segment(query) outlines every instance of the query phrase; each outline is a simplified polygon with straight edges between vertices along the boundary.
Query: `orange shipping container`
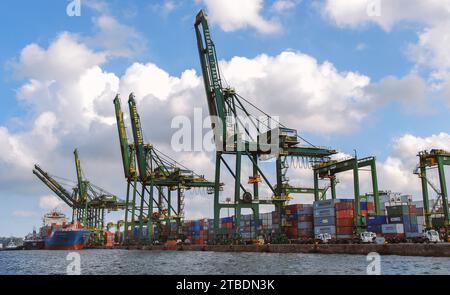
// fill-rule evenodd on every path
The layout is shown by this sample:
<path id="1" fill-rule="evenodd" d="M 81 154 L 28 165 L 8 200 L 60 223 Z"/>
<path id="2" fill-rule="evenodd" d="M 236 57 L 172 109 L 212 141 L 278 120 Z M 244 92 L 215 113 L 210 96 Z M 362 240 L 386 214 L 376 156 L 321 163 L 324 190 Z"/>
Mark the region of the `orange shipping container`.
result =
<path id="1" fill-rule="evenodd" d="M 354 211 L 352 210 L 339 210 L 341 211 L 336 211 L 336 216 L 338 219 L 345 218 L 353 218 L 354 216 Z"/>
<path id="2" fill-rule="evenodd" d="M 354 219 L 352 218 L 337 218 L 336 221 L 336 226 L 339 227 L 353 227 L 354 223 Z"/>
<path id="3" fill-rule="evenodd" d="M 176 246 L 177 245 L 177 241 L 175 240 L 168 240 L 166 243 L 167 246 Z"/>
<path id="4" fill-rule="evenodd" d="M 336 211 L 345 210 L 353 210 L 354 206 L 353 202 L 343 202 L 339 203 L 336 203 L 335 206 Z"/>

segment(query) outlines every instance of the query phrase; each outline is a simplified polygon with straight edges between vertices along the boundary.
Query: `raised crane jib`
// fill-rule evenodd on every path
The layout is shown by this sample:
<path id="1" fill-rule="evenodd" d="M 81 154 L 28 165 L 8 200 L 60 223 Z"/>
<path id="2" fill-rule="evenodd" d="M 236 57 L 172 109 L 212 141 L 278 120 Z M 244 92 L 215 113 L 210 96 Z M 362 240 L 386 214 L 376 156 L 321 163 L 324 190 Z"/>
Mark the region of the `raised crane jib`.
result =
<path id="1" fill-rule="evenodd" d="M 128 101 L 133 134 L 135 146 L 138 165 L 139 175 L 141 181 L 146 181 L 147 177 L 147 169 L 146 154 L 141 125 L 140 118 L 137 109 L 136 103 L 133 92 L 129 97 L 129 101 Z"/>
<path id="2" fill-rule="evenodd" d="M 69 206 L 72 208 L 76 206 L 76 200 L 74 200 L 70 194 L 69 194 L 65 188 L 64 188 L 54 179 L 47 173 L 41 169 L 38 165 L 35 165 L 33 170 L 33 174 L 34 174 L 49 188 L 63 201 Z"/>
<path id="3" fill-rule="evenodd" d="M 118 130 L 122 158 L 125 177 L 129 179 L 132 177 L 130 168 L 131 168 L 130 150 L 128 142 L 123 115 L 119 94 L 118 93 L 114 100 L 116 118 Z"/>
<path id="4" fill-rule="evenodd" d="M 81 167 L 81 165 L 77 149 L 75 149 L 74 152 L 74 157 L 76 170 L 78 186 L 78 191 L 79 201 L 82 202 L 86 201 L 88 197 L 87 194 L 87 188 L 85 182 L 82 178 Z"/>
<path id="5" fill-rule="evenodd" d="M 226 110 L 224 93 L 221 81 L 219 66 L 214 45 L 205 13 L 201 10 L 196 16 L 195 27 L 198 49 L 206 93 L 208 106 L 211 117 L 217 117 L 221 120 L 222 126 L 225 126 L 225 119 Z M 223 128 L 223 134 L 225 137 L 225 128 Z M 212 127 L 214 130 L 214 121 Z"/>

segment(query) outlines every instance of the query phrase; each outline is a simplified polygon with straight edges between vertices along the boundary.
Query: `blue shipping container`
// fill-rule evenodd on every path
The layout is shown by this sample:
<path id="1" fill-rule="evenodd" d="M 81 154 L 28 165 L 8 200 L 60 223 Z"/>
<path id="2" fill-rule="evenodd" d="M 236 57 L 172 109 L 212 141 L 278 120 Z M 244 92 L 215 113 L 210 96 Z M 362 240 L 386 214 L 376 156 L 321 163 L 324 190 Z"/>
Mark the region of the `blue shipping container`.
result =
<path id="1" fill-rule="evenodd" d="M 316 217 L 318 218 L 314 218 L 314 225 L 317 226 L 335 225 L 335 218 L 333 217 Z"/>
<path id="2" fill-rule="evenodd" d="M 311 222 L 299 222 L 298 225 L 298 229 L 303 229 L 301 230 L 307 229 L 311 229 L 312 231 L 313 227 L 313 223 Z"/>
<path id="3" fill-rule="evenodd" d="M 297 214 L 300 215 L 313 215 L 313 208 L 311 207 L 302 207 L 304 208 L 300 208 L 297 210 Z"/>
<path id="4" fill-rule="evenodd" d="M 382 226 L 381 224 L 379 225 L 368 225 L 367 228 L 368 231 L 376 233 L 382 233 Z"/>
<path id="5" fill-rule="evenodd" d="M 403 224 L 404 222 L 404 216 L 389 216 L 388 218 L 388 222 L 391 224 Z"/>
<path id="6" fill-rule="evenodd" d="M 386 224 L 387 222 L 386 216 L 379 215 L 376 215 L 372 216 L 368 216 L 367 219 L 367 224 L 370 225 L 377 225 Z"/>
<path id="7" fill-rule="evenodd" d="M 331 216 L 335 216 L 335 212 L 334 208 L 325 208 L 323 209 L 318 209 L 314 210 L 314 217 L 322 217 L 327 216 L 325 217 Z"/>
<path id="8" fill-rule="evenodd" d="M 360 204 L 361 210 L 367 210 L 367 202 L 361 201 Z"/>

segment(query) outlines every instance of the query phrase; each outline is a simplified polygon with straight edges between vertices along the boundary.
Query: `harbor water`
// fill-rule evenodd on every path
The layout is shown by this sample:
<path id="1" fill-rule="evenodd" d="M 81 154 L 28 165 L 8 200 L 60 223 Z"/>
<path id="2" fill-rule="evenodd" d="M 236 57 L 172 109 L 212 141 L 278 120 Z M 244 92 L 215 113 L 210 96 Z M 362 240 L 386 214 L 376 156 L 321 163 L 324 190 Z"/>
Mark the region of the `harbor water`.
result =
<path id="1" fill-rule="evenodd" d="M 129 274 L 198 275 L 295 275 L 299 274 L 306 275 L 365 275 L 370 262 L 365 255 L 351 255 L 329 254 L 246 253 L 167 251 L 122 250 L 83 250 L 78 252 L 80 260 L 80 270 L 82 275 L 116 275 Z M 67 274 L 67 269 L 71 261 L 70 251 L 42 251 L 0 251 L 0 275 L 62 275 Z M 405 275 L 410 274 L 450 274 L 450 258 L 438 257 L 414 257 L 389 255 L 380 257 L 380 270 L 381 274 Z"/>

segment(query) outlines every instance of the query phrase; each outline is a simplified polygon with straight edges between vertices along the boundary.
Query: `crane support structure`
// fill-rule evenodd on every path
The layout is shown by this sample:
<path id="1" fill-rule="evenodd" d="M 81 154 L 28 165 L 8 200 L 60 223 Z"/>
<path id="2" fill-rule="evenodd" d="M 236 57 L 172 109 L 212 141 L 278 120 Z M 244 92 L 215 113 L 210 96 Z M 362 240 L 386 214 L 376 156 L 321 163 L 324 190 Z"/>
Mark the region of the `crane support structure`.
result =
<path id="1" fill-rule="evenodd" d="M 358 159 L 355 157 L 339 161 L 334 160 L 318 164 L 313 167 L 314 172 L 315 198 L 316 201 L 320 199 L 318 190 L 319 184 L 319 179 L 329 179 L 330 183 L 332 199 L 336 199 L 336 174 L 347 171 L 353 171 L 354 194 L 355 204 L 355 223 L 358 232 L 362 230 L 365 224 L 363 216 L 361 216 L 360 201 L 361 196 L 360 192 L 359 171 L 361 168 L 370 167 L 375 209 L 376 214 L 380 216 L 381 210 L 379 196 L 377 175 L 376 168 L 376 157 L 369 157 Z"/>
<path id="2" fill-rule="evenodd" d="M 103 231 L 105 226 L 104 222 L 105 216 L 105 210 L 112 211 L 116 211 L 125 207 L 125 203 L 115 196 L 108 193 L 92 184 L 88 181 L 83 179 L 81 165 L 77 150 L 75 148 L 74 155 L 77 179 L 76 185 L 72 189 L 72 193 L 65 189 L 62 185 L 46 172 L 38 165 L 34 165 L 33 173 L 65 203 L 72 209 L 72 222 L 76 220 L 81 221 L 81 222 L 85 228 L 95 231 Z"/>
<path id="3" fill-rule="evenodd" d="M 177 238 L 180 233 L 182 221 L 184 217 L 184 199 L 186 191 L 195 188 L 208 190 L 215 186 L 215 183 L 209 182 L 202 176 L 183 166 L 151 145 L 145 143 L 141 122 L 134 94 L 130 94 L 128 102 L 133 139 L 133 143 L 129 144 L 119 95 L 115 97 L 114 101 L 124 172 L 127 183 L 126 209 L 124 222 L 124 243 L 152 243 L 154 238 L 154 225 L 160 229 L 164 226 L 168 227 L 173 220 L 178 224 L 178 232 L 172 233 L 170 238 Z"/>
<path id="4" fill-rule="evenodd" d="M 201 10 L 196 17 L 194 25 L 207 102 L 216 148 L 215 184 L 214 191 L 214 231 L 218 241 L 228 234 L 219 227 L 221 209 L 229 208 L 234 209 L 235 213 L 234 239 L 239 239 L 241 211 L 245 209 L 251 209 L 254 215 L 255 225 L 255 232 L 258 232 L 259 208 L 260 204 L 274 204 L 280 218 L 283 213 L 283 206 L 290 200 L 289 192 L 312 193 L 310 189 L 293 188 L 289 183 L 286 175 L 292 159 L 302 162 L 308 165 L 328 160 L 336 151 L 325 148 L 317 147 L 309 143 L 302 145 L 296 130 L 285 127 L 244 98 L 231 88 L 223 86 L 215 47 L 205 13 Z M 234 187 L 233 202 L 222 202 L 220 196 L 220 187 L 223 171 L 228 173 L 234 178 Z M 275 159 L 275 181 L 271 180 L 268 173 L 263 172 L 261 161 L 271 158 Z M 249 176 L 251 187 L 244 187 L 241 174 L 244 161 L 253 168 Z M 260 198 L 260 188 L 263 183 L 270 191 L 272 196 L 269 200 Z M 260 111 L 262 117 L 268 119 L 271 123 L 266 123 L 256 117 L 249 109 Z M 226 158 L 230 158 L 235 167 L 229 163 Z"/>
<path id="5" fill-rule="evenodd" d="M 419 161 L 418 169 L 417 173 L 421 179 L 422 191 L 424 207 L 424 211 L 426 226 L 429 230 L 432 226 L 431 215 L 434 213 L 430 210 L 428 188 L 429 183 L 438 194 L 438 199 L 441 199 L 444 218 L 444 225 L 448 234 L 449 222 L 448 191 L 447 188 L 445 170 L 445 166 L 450 166 L 450 152 L 444 150 L 434 149 L 430 151 L 422 151 L 418 153 Z M 427 170 L 432 168 L 437 168 L 439 177 L 439 189 L 434 187 L 427 178 Z"/>

